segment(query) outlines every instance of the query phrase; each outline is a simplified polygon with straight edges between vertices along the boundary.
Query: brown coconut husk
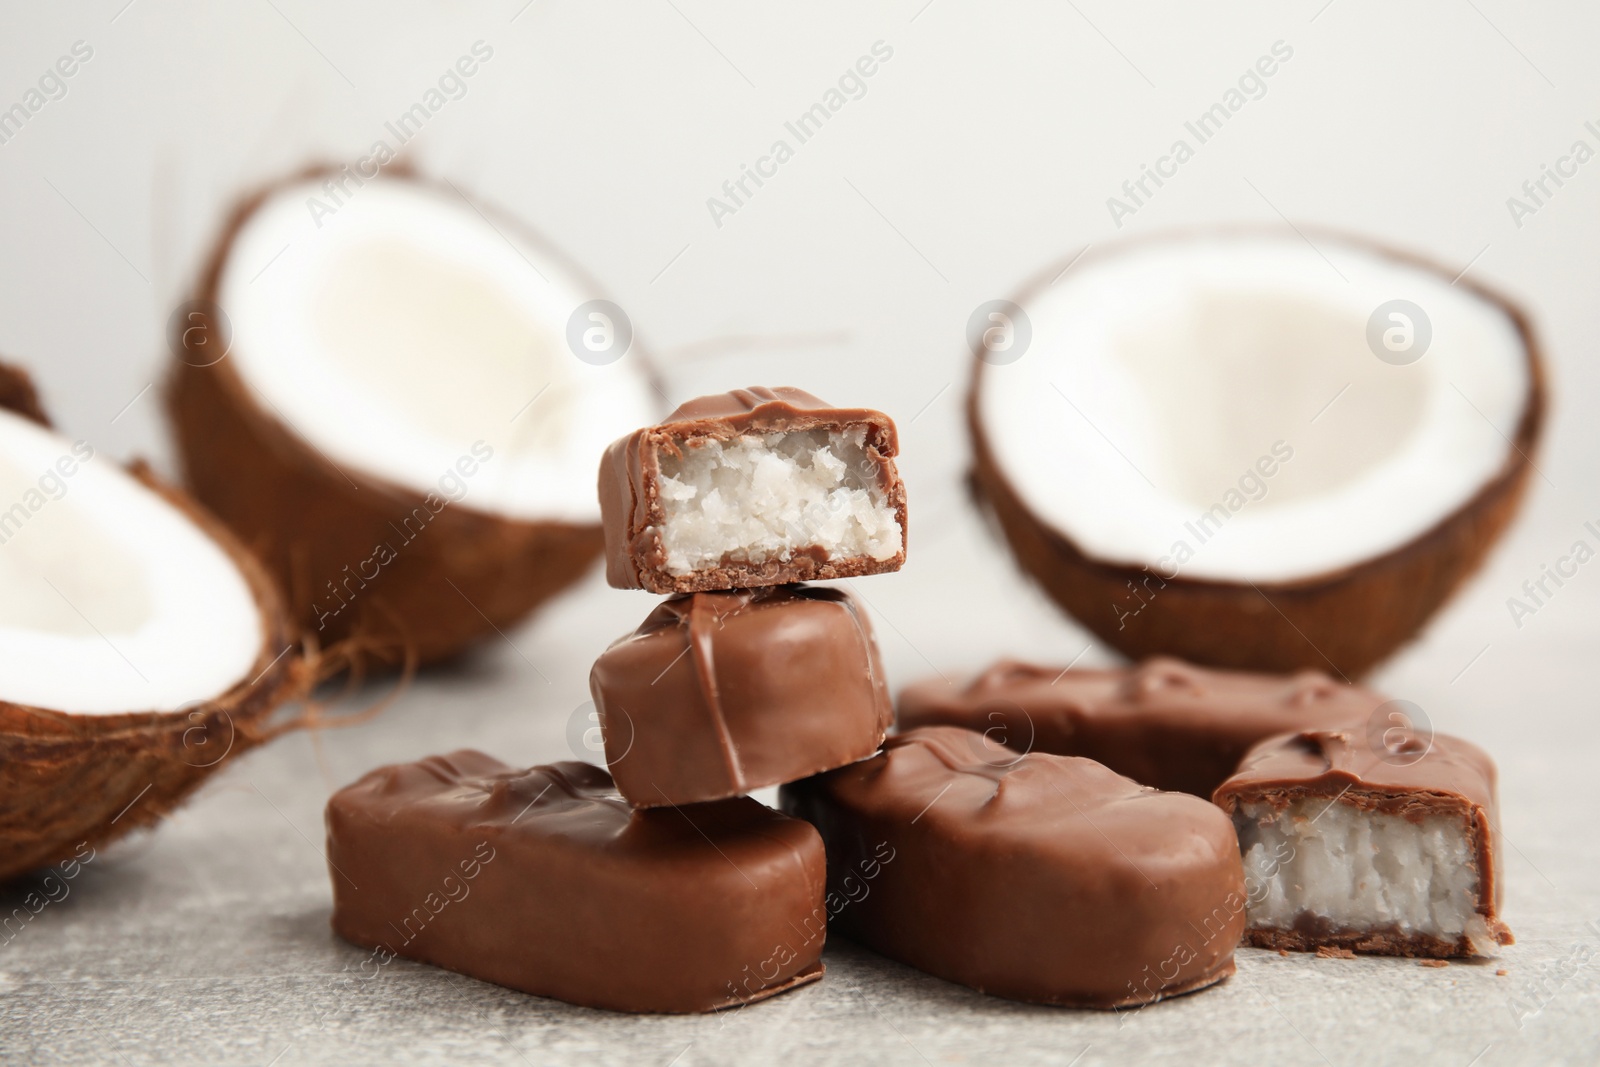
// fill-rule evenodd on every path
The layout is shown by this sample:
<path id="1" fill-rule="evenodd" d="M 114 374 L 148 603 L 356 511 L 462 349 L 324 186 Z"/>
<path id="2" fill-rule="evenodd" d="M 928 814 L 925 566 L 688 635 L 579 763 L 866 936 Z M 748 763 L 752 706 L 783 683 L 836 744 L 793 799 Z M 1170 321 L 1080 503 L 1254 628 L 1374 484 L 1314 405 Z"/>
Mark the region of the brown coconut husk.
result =
<path id="1" fill-rule="evenodd" d="M 978 402 L 987 364 L 977 357 L 966 412 L 974 451 L 971 483 L 975 496 L 989 507 L 1021 566 L 1066 611 L 1108 645 L 1134 660 L 1164 654 L 1214 667 L 1284 673 L 1308 669 L 1331 670 L 1348 680 L 1359 678 L 1411 639 L 1479 566 L 1512 519 L 1525 492 L 1546 414 L 1545 366 L 1531 323 L 1519 307 L 1492 290 L 1459 277 L 1455 283 L 1504 311 L 1513 322 L 1526 356 L 1531 391 L 1502 467 L 1470 500 L 1404 545 L 1354 566 L 1291 582 L 1236 583 L 1176 577 L 1162 580 L 1143 568 L 1097 559 L 1032 513 L 996 463 L 980 425 Z M 1434 262 L 1343 235 L 1324 233 L 1451 279 L 1456 276 Z M 1127 603 L 1129 583 L 1153 593 L 1136 614 L 1119 617 L 1113 606 Z M 1016 302 L 1023 307 L 1062 271 L 1058 263 L 1030 284 Z"/>
<path id="2" fill-rule="evenodd" d="M 166 395 L 188 488 L 259 556 L 287 593 L 289 617 L 300 633 L 324 644 L 340 642 L 350 656 L 370 666 L 393 667 L 412 657 L 421 665 L 449 659 L 474 642 L 517 625 L 537 607 L 581 578 L 603 551 L 600 525 L 515 520 L 453 502 L 434 513 L 423 494 L 354 470 L 337 468 L 276 415 L 258 404 L 229 359 L 200 367 L 176 359 Z M 203 274 L 198 297 L 214 302 L 232 241 L 253 211 L 282 185 L 330 172 L 317 166 L 260 190 L 236 207 Z M 383 543 L 393 548 L 396 556 L 367 581 L 357 572 Z M 404 520 L 413 516 L 421 532 L 407 542 Z M 529 238 L 554 260 L 567 261 L 530 234 Z M 328 583 L 348 592 L 347 605 L 332 613 L 341 600 Z M 420 180 L 403 172 L 374 180 Z"/>
<path id="3" fill-rule="evenodd" d="M 12 411 L 49 429 L 51 423 L 40 402 L 37 391 L 29 374 L 22 367 L 0 362 L 0 409 Z"/>
<path id="4" fill-rule="evenodd" d="M 215 698 L 179 711 L 81 715 L 0 700 L 0 881 L 100 846 L 137 828 L 153 825 L 209 776 L 243 752 L 286 731 L 309 724 L 306 716 L 275 724 L 270 721 L 274 708 L 307 695 L 317 674 L 316 657 L 303 656 L 292 640 L 279 593 L 267 573 L 222 525 L 139 463 L 129 473 L 180 511 L 220 545 L 243 574 L 259 606 L 265 638 L 249 678 Z M 47 424 L 25 372 L 0 364 L 0 405 Z"/>

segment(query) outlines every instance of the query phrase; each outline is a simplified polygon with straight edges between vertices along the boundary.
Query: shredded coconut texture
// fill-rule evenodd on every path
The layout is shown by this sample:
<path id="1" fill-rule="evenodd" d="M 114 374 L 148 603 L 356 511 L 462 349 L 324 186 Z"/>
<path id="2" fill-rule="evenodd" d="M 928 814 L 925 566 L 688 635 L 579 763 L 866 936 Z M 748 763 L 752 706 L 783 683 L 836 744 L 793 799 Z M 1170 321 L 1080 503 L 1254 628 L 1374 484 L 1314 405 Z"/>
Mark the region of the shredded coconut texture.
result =
<path id="1" fill-rule="evenodd" d="M 878 463 L 864 452 L 865 427 L 845 431 L 816 430 L 747 435 L 727 441 L 700 439 L 685 443 L 682 457 L 661 456 L 660 498 L 665 516 L 661 531 L 668 573 L 678 576 L 731 561 L 758 563 L 789 560 L 796 552 L 823 550 L 830 559 L 868 557 L 878 562 L 896 556 L 903 543 L 901 526 L 877 478 Z"/>
<path id="2" fill-rule="evenodd" d="M 1318 799 L 1294 801 L 1282 810 L 1264 802 L 1242 804 L 1235 817 L 1248 885 L 1255 887 L 1247 917 L 1254 928 L 1290 929 L 1301 914 L 1318 915 L 1340 929 L 1365 930 L 1392 926 L 1407 934 L 1425 934 L 1452 941 L 1465 933 L 1476 943 L 1492 945 L 1486 925 L 1476 910 L 1478 886 L 1474 849 L 1467 822 L 1459 816 L 1433 815 L 1414 822 L 1402 816 L 1364 811 L 1351 804 Z"/>

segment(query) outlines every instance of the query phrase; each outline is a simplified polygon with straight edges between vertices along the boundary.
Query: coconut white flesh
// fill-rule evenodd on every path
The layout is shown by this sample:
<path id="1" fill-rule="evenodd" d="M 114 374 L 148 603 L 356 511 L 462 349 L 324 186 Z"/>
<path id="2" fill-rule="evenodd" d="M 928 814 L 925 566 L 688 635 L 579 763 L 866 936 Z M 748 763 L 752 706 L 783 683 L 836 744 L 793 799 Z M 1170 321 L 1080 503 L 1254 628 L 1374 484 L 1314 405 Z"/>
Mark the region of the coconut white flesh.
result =
<path id="1" fill-rule="evenodd" d="M 833 559 L 867 557 L 879 561 L 895 556 L 903 545 L 898 518 L 876 477 L 866 476 L 878 466 L 863 452 L 865 429 L 843 432 L 824 429 L 742 436 L 727 442 L 700 438 L 679 457 L 664 453 L 661 460 L 660 497 L 665 517 L 661 530 L 668 574 L 679 575 L 722 564 L 725 559 L 762 563 L 770 560 L 787 561 L 798 550 L 820 547 Z"/>
<path id="2" fill-rule="evenodd" d="M 985 368 L 978 415 L 995 460 L 1032 512 L 1096 558 L 1201 579 L 1282 582 L 1319 575 L 1401 547 L 1467 501 L 1503 466 L 1531 390 L 1524 352 L 1513 323 L 1503 310 L 1432 272 L 1389 259 L 1360 246 L 1318 236 L 1315 247 L 1290 234 L 1194 237 L 1149 242 L 1079 264 L 1027 306 L 1033 339 L 1019 360 Z M 1398 298 L 1421 306 L 1431 322 L 1432 340 L 1418 361 L 1400 367 L 1381 361 L 1367 344 L 1367 322 L 1378 306 Z"/>
<path id="3" fill-rule="evenodd" d="M 569 316 L 594 295 L 508 225 L 494 226 L 458 196 L 410 181 L 377 179 L 351 191 L 334 212 L 314 219 L 307 203 L 336 204 L 320 183 L 292 184 L 265 201 L 236 236 L 216 297 L 233 328 L 230 358 L 267 413 L 281 420 L 335 464 L 420 492 L 435 492 L 481 511 L 526 520 L 599 521 L 594 478 L 603 450 L 614 438 L 656 419 L 656 408 L 637 350 L 601 367 L 577 359 L 565 340 Z M 478 441 L 493 449 L 493 456 L 467 477 L 453 471 Z"/>
<path id="4" fill-rule="evenodd" d="M 73 442 L 9 412 L 0 411 L 0 700 L 85 714 L 177 710 L 192 702 L 213 699 L 246 678 L 264 644 L 262 621 L 251 589 L 229 556 L 187 517 L 108 460 L 96 455 L 84 462 Z"/>
<path id="5" fill-rule="evenodd" d="M 1476 854 L 1466 821 L 1459 816 L 1433 815 L 1414 822 L 1404 817 L 1364 811 L 1348 803 L 1320 799 L 1295 801 L 1280 810 L 1265 802 L 1241 804 L 1235 817 L 1251 899 L 1246 916 L 1252 928 L 1290 929 L 1301 916 L 1318 916 L 1340 930 L 1375 931 L 1391 929 L 1453 941 L 1465 934 L 1485 952 L 1495 944 L 1476 906 L 1478 895 Z"/>

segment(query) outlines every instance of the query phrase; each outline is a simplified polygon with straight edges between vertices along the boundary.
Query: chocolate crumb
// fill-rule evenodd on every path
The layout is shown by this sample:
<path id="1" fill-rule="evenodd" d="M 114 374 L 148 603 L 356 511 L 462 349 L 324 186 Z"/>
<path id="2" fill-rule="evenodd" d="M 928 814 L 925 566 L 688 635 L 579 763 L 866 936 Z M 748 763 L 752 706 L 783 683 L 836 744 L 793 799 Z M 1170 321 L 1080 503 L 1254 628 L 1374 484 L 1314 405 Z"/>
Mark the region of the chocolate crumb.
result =
<path id="1" fill-rule="evenodd" d="M 1503 977 L 1508 976 L 1509 973 L 1507 969 L 1502 968 L 1496 971 L 1496 976 Z"/>
<path id="2" fill-rule="evenodd" d="M 1324 958 L 1355 959 L 1355 954 L 1350 949 L 1327 945 L 1321 945 L 1316 950 L 1316 957 Z"/>
<path id="3" fill-rule="evenodd" d="M 1417 962 L 1419 966 L 1435 968 L 1441 968 L 1450 966 L 1447 961 L 1440 959 L 1422 959 Z"/>

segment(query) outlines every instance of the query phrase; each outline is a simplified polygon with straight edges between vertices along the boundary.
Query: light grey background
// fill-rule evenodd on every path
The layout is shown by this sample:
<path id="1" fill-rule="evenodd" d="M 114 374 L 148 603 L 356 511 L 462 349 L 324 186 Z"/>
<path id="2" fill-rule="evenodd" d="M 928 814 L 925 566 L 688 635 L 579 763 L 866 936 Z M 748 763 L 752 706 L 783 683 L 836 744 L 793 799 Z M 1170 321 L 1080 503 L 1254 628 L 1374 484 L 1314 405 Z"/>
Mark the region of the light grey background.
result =
<path id="1" fill-rule="evenodd" d="M 1592 161 L 1519 227 L 1505 202 L 1600 120 L 1600 10 L 1580 3 L 1520 5 L 1498 0 L 1022 4 L 942 0 L 762 8 L 700 0 L 323 5 L 297 0 L 8 5 L 0 34 L 0 106 L 9 106 L 79 39 L 94 56 L 0 151 L 0 353 L 33 367 L 60 425 L 112 455 L 169 458 L 158 401 L 165 323 L 230 201 L 243 189 L 315 158 L 354 159 L 478 39 L 495 55 L 411 144 L 415 161 L 534 222 L 596 274 L 667 368 L 672 399 L 744 384 L 794 384 L 899 418 L 912 511 L 910 561 L 902 573 L 862 581 L 895 686 L 938 670 L 955 677 L 1003 653 L 1091 665 L 1114 660 L 1023 581 L 964 498 L 963 333 L 969 313 L 1053 259 L 1118 236 L 1105 202 L 1280 39 L 1294 57 L 1119 233 L 1139 234 L 1197 221 L 1291 219 L 1356 229 L 1460 265 L 1527 303 L 1549 348 L 1555 414 L 1526 509 L 1486 569 L 1374 682 L 1500 758 L 1513 946 L 1495 963 L 1431 969 L 1396 960 L 1331 961 L 1242 950 L 1234 981 L 1131 1017 L 1032 1008 L 982 997 L 836 942 L 825 982 L 739 1013 L 699 1018 L 630 1017 L 569 1008 L 401 961 L 365 984 L 342 972 L 364 954 L 330 937 L 320 811 L 328 793 L 375 765 L 472 744 L 516 764 L 568 757 L 568 721 L 586 699 L 587 663 L 648 610 L 648 597 L 606 589 L 597 575 L 459 668 L 419 680 L 380 720 L 358 730 L 289 738 L 230 767 L 159 831 L 104 853 L 0 953 L 0 1058 L 8 1062 L 385 1063 L 1079 1062 L 1524 1063 L 1600 1061 L 1599 925 L 1595 706 L 1600 564 L 1590 564 L 1519 630 L 1504 602 L 1600 518 L 1595 410 L 1600 161 Z M 705 203 L 880 39 L 894 58 L 736 214 L 715 225 Z"/>

